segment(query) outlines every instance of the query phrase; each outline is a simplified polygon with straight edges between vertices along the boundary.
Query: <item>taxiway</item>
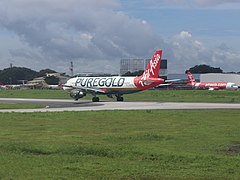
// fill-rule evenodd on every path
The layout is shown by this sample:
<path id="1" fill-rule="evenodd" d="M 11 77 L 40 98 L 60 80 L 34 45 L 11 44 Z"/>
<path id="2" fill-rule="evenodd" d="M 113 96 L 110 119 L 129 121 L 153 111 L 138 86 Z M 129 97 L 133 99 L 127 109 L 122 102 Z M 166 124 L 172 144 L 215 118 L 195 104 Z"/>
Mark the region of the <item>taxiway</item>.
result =
<path id="1" fill-rule="evenodd" d="M 127 102 L 129 101 L 121 102 L 108 101 L 94 102 L 82 100 L 76 102 L 72 100 L 52 99 L 34 99 L 12 98 L 0 98 L 0 103 L 40 103 L 46 105 L 46 108 L 34 109 L 1 109 L 0 112 L 51 112 L 74 111 L 88 111 L 111 110 L 152 110 L 156 109 L 175 110 L 185 110 L 198 109 L 202 110 L 209 109 L 240 109 L 240 103 L 203 103 L 171 102 L 153 102 L 135 101 Z"/>

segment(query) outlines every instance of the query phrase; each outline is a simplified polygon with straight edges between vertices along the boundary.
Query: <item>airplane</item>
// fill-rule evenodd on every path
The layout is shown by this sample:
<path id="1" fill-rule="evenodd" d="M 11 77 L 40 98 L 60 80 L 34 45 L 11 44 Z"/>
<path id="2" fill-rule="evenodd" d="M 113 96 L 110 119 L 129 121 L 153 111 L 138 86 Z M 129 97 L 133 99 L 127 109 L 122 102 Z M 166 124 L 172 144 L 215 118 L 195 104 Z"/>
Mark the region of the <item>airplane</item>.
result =
<path id="1" fill-rule="evenodd" d="M 62 83 L 61 83 L 57 85 L 50 85 L 45 82 L 44 84 L 43 82 L 43 88 L 57 90 L 58 89 L 62 89 Z"/>
<path id="2" fill-rule="evenodd" d="M 187 74 L 188 76 L 188 81 L 187 85 L 189 85 L 196 88 L 196 89 L 200 89 L 217 90 L 226 89 L 230 90 L 234 90 L 238 89 L 238 87 L 235 83 L 229 82 L 196 82 L 195 78 L 194 77 L 191 73 L 192 72 L 188 72 Z"/>
<path id="3" fill-rule="evenodd" d="M 2 90 L 13 89 L 19 89 L 23 86 L 21 85 L 0 85 L 0 89 Z"/>
<path id="4" fill-rule="evenodd" d="M 124 94 L 128 94 L 137 92 L 148 89 L 153 88 L 160 85 L 167 85 L 165 84 L 176 80 L 165 80 L 158 77 L 162 55 L 162 50 L 157 50 L 152 57 L 151 61 L 150 61 L 142 75 L 137 77 L 123 77 L 119 76 L 105 77 L 77 77 L 69 79 L 66 84 L 63 85 L 63 89 L 68 92 L 73 99 L 77 100 L 84 97 L 87 93 L 91 93 L 93 95 L 92 102 L 99 102 L 99 97 L 97 97 L 97 94 L 102 94 L 106 95 L 111 98 L 115 96 L 117 101 L 122 101 L 125 99 L 121 96 Z"/>
<path id="5" fill-rule="evenodd" d="M 47 87 L 43 86 L 48 89 L 52 89 L 56 90 L 57 89 L 61 89 L 61 85 L 48 85 L 46 86 Z"/>
<path id="6" fill-rule="evenodd" d="M 5 85 L 0 85 L 0 90 L 6 90 L 7 88 L 7 86 Z"/>

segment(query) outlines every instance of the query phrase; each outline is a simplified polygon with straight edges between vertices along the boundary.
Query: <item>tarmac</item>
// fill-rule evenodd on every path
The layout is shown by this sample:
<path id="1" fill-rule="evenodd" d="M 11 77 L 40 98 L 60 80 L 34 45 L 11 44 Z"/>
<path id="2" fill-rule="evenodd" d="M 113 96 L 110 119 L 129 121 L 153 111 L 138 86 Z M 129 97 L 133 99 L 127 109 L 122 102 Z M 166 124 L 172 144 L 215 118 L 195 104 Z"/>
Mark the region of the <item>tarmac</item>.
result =
<path id="1" fill-rule="evenodd" d="M 231 109 L 240 110 L 240 103 L 206 103 L 184 102 L 160 102 L 138 101 L 123 101 L 125 102 L 106 101 L 94 102 L 85 100 L 81 100 L 77 101 L 60 99 L 36 99 L 14 98 L 0 98 L 0 103 L 37 103 L 44 104 L 46 108 L 32 109 L 1 109 L 0 112 L 53 112 L 76 111 L 89 111 L 112 110 L 168 110 L 206 110 L 227 109 Z"/>

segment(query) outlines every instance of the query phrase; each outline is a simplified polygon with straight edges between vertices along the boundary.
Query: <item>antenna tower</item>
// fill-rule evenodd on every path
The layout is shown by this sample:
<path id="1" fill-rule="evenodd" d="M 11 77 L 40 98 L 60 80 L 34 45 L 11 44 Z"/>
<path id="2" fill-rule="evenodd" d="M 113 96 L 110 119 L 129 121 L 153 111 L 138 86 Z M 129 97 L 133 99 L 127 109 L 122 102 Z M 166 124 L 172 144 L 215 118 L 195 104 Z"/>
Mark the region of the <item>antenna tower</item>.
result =
<path id="1" fill-rule="evenodd" d="M 73 64 L 72 60 L 70 66 L 71 76 L 73 76 Z"/>

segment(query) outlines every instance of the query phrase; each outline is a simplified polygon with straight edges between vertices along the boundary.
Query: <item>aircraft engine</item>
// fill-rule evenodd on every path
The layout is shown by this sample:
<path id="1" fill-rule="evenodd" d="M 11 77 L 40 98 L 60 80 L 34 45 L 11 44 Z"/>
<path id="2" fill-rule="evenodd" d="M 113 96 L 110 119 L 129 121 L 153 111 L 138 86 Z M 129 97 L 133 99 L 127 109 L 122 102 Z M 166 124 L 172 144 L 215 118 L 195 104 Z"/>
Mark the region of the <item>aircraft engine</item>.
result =
<path id="1" fill-rule="evenodd" d="M 76 100 L 78 100 L 78 99 L 83 97 L 86 96 L 86 93 L 80 90 L 75 89 L 70 92 L 70 97 L 71 97 Z"/>

